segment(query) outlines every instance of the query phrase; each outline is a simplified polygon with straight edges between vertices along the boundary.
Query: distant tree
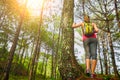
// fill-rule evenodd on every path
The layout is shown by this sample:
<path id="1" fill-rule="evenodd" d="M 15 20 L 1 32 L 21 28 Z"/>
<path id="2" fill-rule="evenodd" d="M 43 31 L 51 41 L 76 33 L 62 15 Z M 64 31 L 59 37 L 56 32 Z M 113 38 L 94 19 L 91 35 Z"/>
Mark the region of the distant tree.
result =
<path id="1" fill-rule="evenodd" d="M 118 0 L 114 0 L 114 4 L 115 8 L 116 17 L 119 29 L 120 27 L 120 16 L 119 18 L 120 14 L 119 16 L 120 10 L 119 8 L 120 6 L 118 6 L 118 5 L 120 1 Z"/>
<path id="2" fill-rule="evenodd" d="M 6 66 L 3 79 L 6 80 L 10 79 L 9 78 L 9 74 L 12 63 L 15 51 L 17 44 L 18 39 L 21 28 L 24 18 L 24 13 L 25 11 L 24 10 L 26 9 L 25 6 L 22 12 L 22 14 L 20 14 L 20 21 L 15 33 L 15 36 L 13 40 L 13 44 L 12 45 L 9 53 L 7 66 Z M 26 1 L 25 5 L 27 3 Z M 12 2 L 11 1 L 11 3 L 12 3 Z"/>
<path id="3" fill-rule="evenodd" d="M 102 46 L 104 59 L 104 66 L 105 70 L 104 70 L 106 75 L 108 75 L 108 65 L 107 61 L 108 63 L 107 56 L 107 52 L 105 40 L 106 35 L 102 35 L 102 40 L 101 38 L 102 42 Z M 104 31 L 103 34 L 105 34 Z"/>
<path id="4" fill-rule="evenodd" d="M 100 68 L 101 68 L 101 74 L 103 74 L 103 65 L 102 65 L 102 57 L 101 57 L 101 52 L 102 52 L 100 47 L 100 41 L 102 41 L 102 38 L 100 38 L 100 36 L 98 37 L 98 58 L 100 63 Z M 100 35 L 100 33 L 102 33 L 101 31 L 99 34 Z M 101 34 L 101 35 L 103 35 Z"/>
<path id="5" fill-rule="evenodd" d="M 38 29 L 37 33 L 38 31 L 37 35 L 37 39 L 36 40 L 34 53 L 31 61 L 30 71 L 29 76 L 29 80 L 34 80 L 35 79 L 34 75 L 35 77 L 34 73 L 35 67 L 35 63 L 37 59 L 37 55 L 39 55 L 40 50 L 40 46 L 41 42 L 40 44 L 41 40 L 40 41 L 41 37 L 41 34 L 40 36 L 41 32 L 41 29 L 43 18 L 44 5 L 45 1 L 43 1 L 40 14 L 40 20 L 38 24 L 40 25 L 38 25 Z"/>

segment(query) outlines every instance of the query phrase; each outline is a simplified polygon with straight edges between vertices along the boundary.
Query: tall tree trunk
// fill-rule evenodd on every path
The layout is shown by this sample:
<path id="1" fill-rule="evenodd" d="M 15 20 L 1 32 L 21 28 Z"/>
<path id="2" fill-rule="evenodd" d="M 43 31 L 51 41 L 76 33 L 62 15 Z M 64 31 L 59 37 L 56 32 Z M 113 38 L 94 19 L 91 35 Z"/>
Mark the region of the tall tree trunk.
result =
<path id="1" fill-rule="evenodd" d="M 106 43 L 107 50 L 106 50 L 108 54 L 107 57 L 108 55 L 108 73 L 110 76 L 111 72 L 110 74 L 111 70 L 110 72 L 111 67 L 110 69 L 111 65 L 110 62 L 111 64 L 110 58 L 109 47 L 108 43 L 109 45 L 109 41 L 108 36 L 107 34 Z"/>
<path id="2" fill-rule="evenodd" d="M 42 22 L 42 18 L 43 14 L 44 4 L 45 0 L 44 0 L 42 4 L 42 6 L 40 16 L 39 28 L 38 31 L 36 43 L 34 54 L 32 59 L 30 71 L 29 76 L 29 80 L 34 80 L 33 77 L 34 79 L 33 74 L 33 73 L 35 69 L 35 63 L 36 57 L 40 48 L 39 49 L 40 38 L 41 28 Z"/>
<path id="3" fill-rule="evenodd" d="M 115 60 L 115 56 L 114 53 L 115 55 L 114 51 L 112 41 L 110 29 L 109 22 L 109 20 L 107 16 L 107 13 L 104 14 L 104 15 L 106 19 L 106 23 L 108 34 L 109 43 L 111 55 L 113 67 L 114 72 L 115 76 L 120 78 L 120 76 L 118 72 Z M 107 12 L 107 7 L 108 6 L 104 5 L 105 9 L 105 12 Z"/>
<path id="4" fill-rule="evenodd" d="M 38 50 L 36 58 L 35 67 L 34 72 L 34 76 L 33 76 L 35 80 L 36 74 L 36 73 L 38 65 L 40 55 L 40 51 L 41 41 L 38 46 Z"/>
<path id="5" fill-rule="evenodd" d="M 111 65 L 110 58 L 110 54 L 108 54 L 108 74 L 111 75 Z"/>
<path id="6" fill-rule="evenodd" d="M 26 53 L 23 58 L 22 64 L 24 65 L 26 61 L 27 55 Z M 28 49 L 27 47 L 25 52 L 28 53 L 27 51 Z"/>
<path id="7" fill-rule="evenodd" d="M 18 63 L 19 63 L 21 55 L 20 53 L 21 53 L 23 45 L 24 37 L 24 32 L 21 37 L 22 37 L 19 45 L 18 56 Z"/>
<path id="8" fill-rule="evenodd" d="M 33 55 L 30 67 L 29 80 L 34 80 L 34 75 L 33 77 L 34 73 L 35 67 L 36 58 L 38 50 L 39 40 L 39 39 L 38 37 L 36 44 L 35 50 Z"/>
<path id="9" fill-rule="evenodd" d="M 9 74 L 11 67 L 14 55 L 15 50 L 17 45 L 19 35 L 21 28 L 24 18 L 24 12 L 25 14 L 24 10 L 23 13 L 21 15 L 21 19 L 15 33 L 15 36 L 13 40 L 13 44 L 12 45 L 9 53 L 7 65 L 5 70 L 3 78 L 4 80 L 8 80 L 9 78 Z M 26 2 L 27 4 L 27 1 Z"/>
<path id="10" fill-rule="evenodd" d="M 20 59 L 20 65 L 22 63 L 25 50 L 25 46 L 24 45 L 22 52 Z"/>
<path id="11" fill-rule="evenodd" d="M 100 54 L 101 50 L 100 52 L 100 40 L 101 40 L 99 36 L 98 38 L 98 42 L 99 40 L 98 45 L 98 54 L 100 63 L 101 73 L 102 74 L 103 74 L 103 70 L 102 61 Z"/>
<path id="12" fill-rule="evenodd" d="M 82 4 L 83 12 L 83 17 L 85 14 L 85 0 L 82 0 Z"/>
<path id="13" fill-rule="evenodd" d="M 59 53 L 60 45 L 61 42 L 60 41 L 61 32 L 61 28 L 59 28 L 59 33 L 57 41 L 57 45 L 56 49 L 55 60 L 56 60 L 55 69 L 56 69 L 59 63 L 58 62 L 58 61 L 60 58 L 59 54 L 57 53 Z M 55 73 L 55 79 L 57 79 L 56 76 L 57 78 L 57 73 L 56 75 Z M 56 71 L 54 72 L 56 73 Z"/>
<path id="14" fill-rule="evenodd" d="M 48 58 L 47 53 L 45 53 L 45 62 L 44 73 L 44 79 L 46 80 L 46 76 L 47 68 L 47 63 L 49 56 Z M 46 51 L 49 52 L 49 50 Z"/>
<path id="15" fill-rule="evenodd" d="M 22 50 L 22 45 L 20 45 L 19 48 L 18 53 L 18 57 L 17 55 L 18 59 L 18 62 L 19 64 L 20 54 Z M 22 43 L 21 42 L 21 44 L 22 44 Z"/>
<path id="16" fill-rule="evenodd" d="M 51 74 L 51 78 L 55 78 L 55 73 L 56 75 L 55 70 L 55 63 L 56 65 L 55 61 L 56 63 L 55 56 L 56 52 L 55 54 L 55 48 L 54 44 L 55 38 L 54 39 L 55 33 L 54 35 L 55 29 L 55 27 L 52 34 L 53 39 L 52 37 L 53 44 L 52 42 L 52 63 L 51 72 L 52 70 Z"/>
<path id="17" fill-rule="evenodd" d="M 43 56 L 44 57 L 43 60 L 41 68 L 41 74 L 43 74 L 44 67 L 45 63 L 45 52 Z"/>
<path id="18" fill-rule="evenodd" d="M 59 66 L 59 70 L 62 77 L 62 80 L 66 80 L 70 79 L 71 80 L 75 80 L 76 77 L 81 76 L 82 72 L 80 69 L 81 69 L 78 64 L 75 58 L 74 51 L 74 32 L 72 28 L 71 28 L 73 21 L 73 14 L 74 4 L 74 0 L 71 0 L 67 1 L 69 0 L 64 0 L 63 7 L 62 18 L 61 22 L 62 32 L 62 51 L 61 58 L 61 62 Z"/>
<path id="19" fill-rule="evenodd" d="M 28 66 L 27 69 L 27 73 L 29 73 L 30 63 L 31 65 L 31 59 L 32 59 L 30 56 L 29 60 Z M 33 51 L 35 44 L 33 40 L 33 43 L 31 53 L 30 55 L 31 57 L 33 55 Z"/>
<path id="20" fill-rule="evenodd" d="M 104 62 L 105 72 L 106 76 L 108 74 L 108 70 L 107 59 L 107 55 L 105 45 L 105 37 L 107 36 L 103 35 L 102 38 L 102 45 L 104 58 Z M 104 34 L 104 33 L 103 32 L 103 34 Z"/>
<path id="21" fill-rule="evenodd" d="M 115 55 L 114 51 L 113 46 L 111 35 L 109 28 L 108 26 L 108 32 L 109 30 L 108 36 L 109 40 L 110 52 L 112 61 L 113 67 L 114 72 L 115 76 L 120 78 L 120 76 L 118 72 L 115 59 Z"/>
<path id="22" fill-rule="evenodd" d="M 12 46 L 9 53 L 7 66 L 4 74 L 4 80 L 8 80 L 9 78 L 9 74 L 12 63 L 14 55 L 15 50 L 17 45 L 18 38 L 20 31 L 23 20 L 22 18 L 17 29 L 13 42 Z"/>
<path id="23" fill-rule="evenodd" d="M 118 26 L 120 29 L 120 19 L 118 9 L 117 4 L 117 0 L 114 0 L 115 9 L 117 22 L 118 22 Z"/>
<path id="24" fill-rule="evenodd" d="M 40 49 L 40 32 L 41 34 L 40 29 L 41 26 L 39 26 L 38 36 L 37 39 L 35 48 L 33 56 L 31 59 L 30 71 L 29 76 L 29 80 L 35 80 L 36 72 L 35 70 L 37 70 L 37 66 L 39 57 Z"/>

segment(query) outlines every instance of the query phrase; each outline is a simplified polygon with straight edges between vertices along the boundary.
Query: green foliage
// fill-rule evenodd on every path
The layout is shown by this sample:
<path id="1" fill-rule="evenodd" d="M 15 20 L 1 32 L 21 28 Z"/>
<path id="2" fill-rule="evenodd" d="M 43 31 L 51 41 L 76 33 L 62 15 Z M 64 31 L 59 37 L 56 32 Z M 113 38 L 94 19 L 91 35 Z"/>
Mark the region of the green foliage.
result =
<path id="1" fill-rule="evenodd" d="M 103 78 L 105 80 L 111 80 L 111 75 L 104 75 Z"/>
<path id="2" fill-rule="evenodd" d="M 120 36 L 120 32 L 117 32 L 113 34 L 113 37 L 114 41 L 119 40 Z"/>
<path id="3" fill-rule="evenodd" d="M 4 61 L 7 60 L 8 52 L 6 48 L 0 48 L 0 61 Z"/>
<path id="4" fill-rule="evenodd" d="M 11 73 L 9 80 L 19 80 L 17 79 L 22 80 L 28 80 L 28 76 L 20 76 L 12 75 Z"/>
<path id="5" fill-rule="evenodd" d="M 51 78 L 49 79 L 51 80 L 55 80 L 55 78 L 53 77 Z"/>
<path id="6" fill-rule="evenodd" d="M 84 64 L 80 64 L 81 67 L 85 70 L 86 69 L 86 65 Z"/>
<path id="7" fill-rule="evenodd" d="M 24 66 L 24 65 L 16 63 L 13 63 L 12 66 L 11 73 L 15 75 L 22 76 L 26 76 L 27 75 L 27 71 Z"/>

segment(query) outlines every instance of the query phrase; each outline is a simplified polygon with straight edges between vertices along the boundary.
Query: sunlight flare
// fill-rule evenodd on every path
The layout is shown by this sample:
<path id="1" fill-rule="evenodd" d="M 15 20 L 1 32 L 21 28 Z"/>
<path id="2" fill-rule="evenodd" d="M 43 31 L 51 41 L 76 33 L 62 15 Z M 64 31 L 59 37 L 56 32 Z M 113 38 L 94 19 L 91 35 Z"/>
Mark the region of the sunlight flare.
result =
<path id="1" fill-rule="evenodd" d="M 28 0 L 27 5 L 28 10 L 31 15 L 34 16 L 38 16 L 40 12 L 40 10 L 43 4 L 43 0 Z"/>
<path id="2" fill-rule="evenodd" d="M 31 9 L 35 9 L 34 10 L 40 9 L 41 5 L 42 7 L 43 0 L 28 0 L 27 7 Z"/>
<path id="3" fill-rule="evenodd" d="M 28 11 L 31 16 L 39 16 L 41 8 L 42 8 L 44 0 L 18 0 L 18 2 L 22 5 L 24 5 L 27 1 L 27 7 Z"/>

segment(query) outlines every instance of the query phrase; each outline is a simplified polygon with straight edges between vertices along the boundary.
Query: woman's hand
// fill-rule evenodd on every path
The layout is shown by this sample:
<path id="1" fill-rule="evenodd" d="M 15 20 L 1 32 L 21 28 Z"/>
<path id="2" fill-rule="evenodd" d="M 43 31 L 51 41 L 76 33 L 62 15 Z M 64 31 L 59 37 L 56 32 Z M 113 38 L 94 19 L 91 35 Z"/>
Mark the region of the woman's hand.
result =
<path id="1" fill-rule="evenodd" d="M 73 29 L 76 25 L 76 23 L 73 23 L 72 26 Z"/>

